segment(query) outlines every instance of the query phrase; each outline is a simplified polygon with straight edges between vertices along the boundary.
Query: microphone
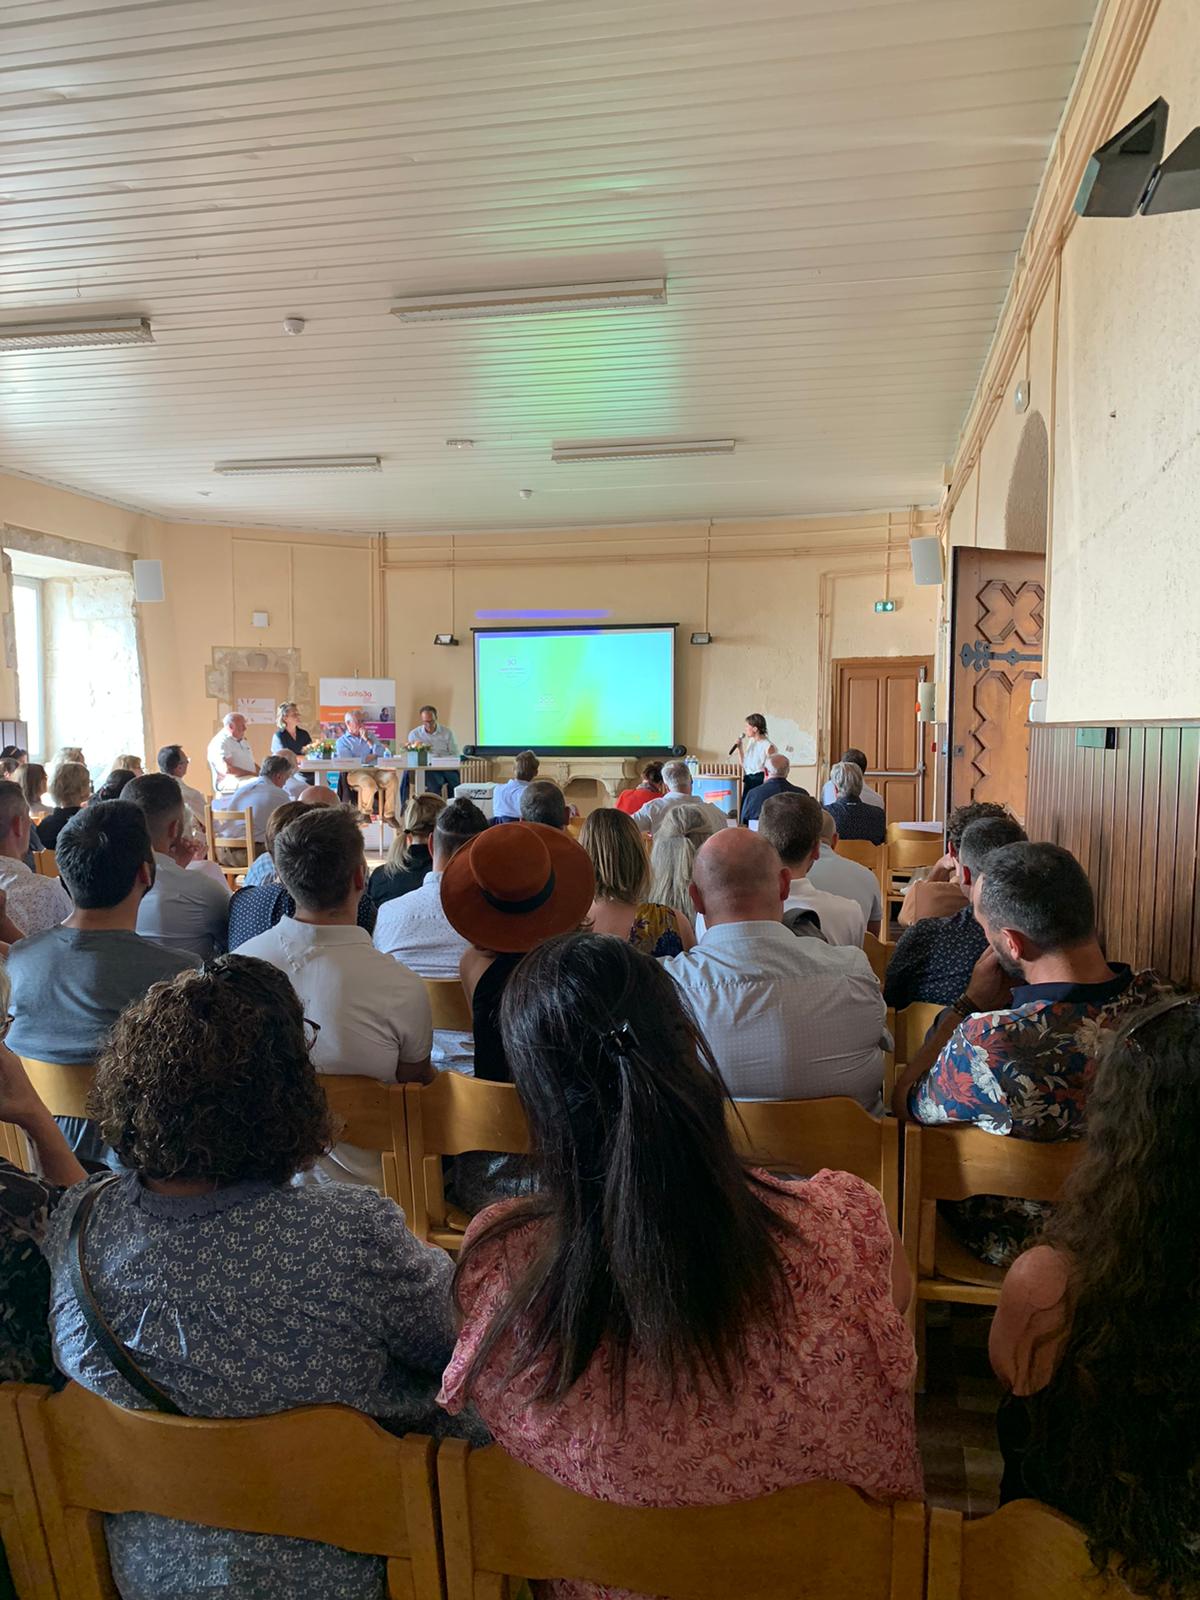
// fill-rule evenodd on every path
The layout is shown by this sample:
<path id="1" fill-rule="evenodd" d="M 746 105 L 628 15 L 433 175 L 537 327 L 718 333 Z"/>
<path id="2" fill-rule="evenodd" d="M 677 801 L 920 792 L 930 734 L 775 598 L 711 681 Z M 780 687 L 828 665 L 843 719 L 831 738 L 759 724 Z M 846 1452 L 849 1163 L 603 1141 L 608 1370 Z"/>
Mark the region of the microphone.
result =
<path id="1" fill-rule="evenodd" d="M 735 754 L 740 748 L 741 741 L 740 737 L 730 748 L 728 753 L 730 757 Z"/>

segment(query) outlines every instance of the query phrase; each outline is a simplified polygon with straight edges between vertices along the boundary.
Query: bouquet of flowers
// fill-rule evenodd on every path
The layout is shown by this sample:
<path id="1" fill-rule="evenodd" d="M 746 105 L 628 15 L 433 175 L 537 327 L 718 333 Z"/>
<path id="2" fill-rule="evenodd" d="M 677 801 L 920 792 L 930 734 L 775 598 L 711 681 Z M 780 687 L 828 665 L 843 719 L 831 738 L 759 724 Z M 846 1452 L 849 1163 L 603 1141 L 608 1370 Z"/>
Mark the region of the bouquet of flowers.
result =
<path id="1" fill-rule="evenodd" d="M 323 738 L 314 740 L 304 747 L 303 755 L 316 759 L 329 760 L 333 758 L 335 745 L 333 739 Z"/>
<path id="2" fill-rule="evenodd" d="M 407 757 L 407 765 L 412 766 L 428 765 L 429 748 L 428 744 L 412 741 L 406 741 L 402 747 Z"/>

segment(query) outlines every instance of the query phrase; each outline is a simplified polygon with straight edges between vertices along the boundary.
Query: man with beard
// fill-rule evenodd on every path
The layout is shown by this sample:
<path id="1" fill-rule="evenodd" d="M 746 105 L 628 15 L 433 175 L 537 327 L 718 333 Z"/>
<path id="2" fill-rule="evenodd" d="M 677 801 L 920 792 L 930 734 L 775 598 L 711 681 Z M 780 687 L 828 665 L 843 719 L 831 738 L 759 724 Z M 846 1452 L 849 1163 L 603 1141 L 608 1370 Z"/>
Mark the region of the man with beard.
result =
<path id="1" fill-rule="evenodd" d="M 1085 873 L 1069 851 L 1049 843 L 1011 843 L 989 855 L 975 898 L 975 914 L 989 942 L 963 994 L 952 1003 L 898 1080 L 892 1106 L 898 1118 L 932 1124 L 970 1122 L 993 1134 L 1043 1141 L 1080 1137 L 1084 1131 L 1086 1101 L 1099 1049 L 1132 1012 L 1173 992 L 1155 973 L 1107 962 L 1096 935 L 1093 893 Z M 988 1196 L 952 1208 L 955 1228 L 978 1257 L 999 1266 L 1011 1261 L 1043 1217 L 1041 1206 Z"/>

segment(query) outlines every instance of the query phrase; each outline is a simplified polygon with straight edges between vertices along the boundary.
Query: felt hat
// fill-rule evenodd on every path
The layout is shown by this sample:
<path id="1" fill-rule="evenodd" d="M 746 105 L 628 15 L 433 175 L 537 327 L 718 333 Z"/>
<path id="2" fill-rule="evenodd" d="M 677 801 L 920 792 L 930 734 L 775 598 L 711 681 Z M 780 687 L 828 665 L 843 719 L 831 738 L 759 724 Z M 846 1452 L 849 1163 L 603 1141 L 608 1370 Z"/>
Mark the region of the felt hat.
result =
<path id="1" fill-rule="evenodd" d="M 523 822 L 488 828 L 455 854 L 443 874 L 440 887 L 443 909 L 452 927 L 479 948 L 500 953 L 527 952 L 547 938 L 573 930 L 583 922 L 593 900 L 595 881 L 591 861 L 580 845 L 566 832 L 540 824 Z"/>

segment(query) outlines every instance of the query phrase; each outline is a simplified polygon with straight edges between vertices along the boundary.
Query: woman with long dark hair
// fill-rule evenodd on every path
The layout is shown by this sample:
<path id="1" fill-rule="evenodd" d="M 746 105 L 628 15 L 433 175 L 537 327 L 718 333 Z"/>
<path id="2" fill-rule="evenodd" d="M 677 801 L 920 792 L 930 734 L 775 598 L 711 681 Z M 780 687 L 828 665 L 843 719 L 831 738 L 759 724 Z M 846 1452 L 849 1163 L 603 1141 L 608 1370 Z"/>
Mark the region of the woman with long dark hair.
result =
<path id="1" fill-rule="evenodd" d="M 473 1400 L 495 1437 L 512 1455 L 582 1492 L 616 1502 L 657 1505 L 712 1504 L 748 1498 L 814 1479 L 839 1479 L 882 1498 L 922 1494 L 909 1387 L 915 1365 L 912 1341 L 900 1315 L 909 1293 L 907 1271 L 878 1194 L 857 1177 L 825 1170 L 807 1182 L 783 1181 L 743 1166 L 726 1132 L 726 1095 L 689 1012 L 661 965 L 615 937 L 580 932 L 549 940 L 527 956 L 507 983 L 500 1014 L 507 1058 L 530 1123 L 536 1191 L 483 1212 L 469 1228 L 455 1278 L 463 1325 L 440 1398 L 453 1411 Z M 559 1596 L 593 1592 L 564 1584 Z"/>
<path id="2" fill-rule="evenodd" d="M 1200 1593 L 1200 1123 L 1200 999 L 1191 996 L 1142 1011 L 1115 1039 L 1098 1066 L 1088 1102 L 1087 1140 L 1078 1165 L 1038 1244 L 1021 1256 L 1007 1273 L 991 1336 L 991 1363 L 1010 1394 L 1000 1409 L 1000 1434 L 1005 1463 L 1002 1500 L 1030 1496 L 1052 1504 L 1082 1523 L 1097 1567 L 1114 1560 L 1129 1587 L 1160 1600 L 1191 1600 Z"/>

